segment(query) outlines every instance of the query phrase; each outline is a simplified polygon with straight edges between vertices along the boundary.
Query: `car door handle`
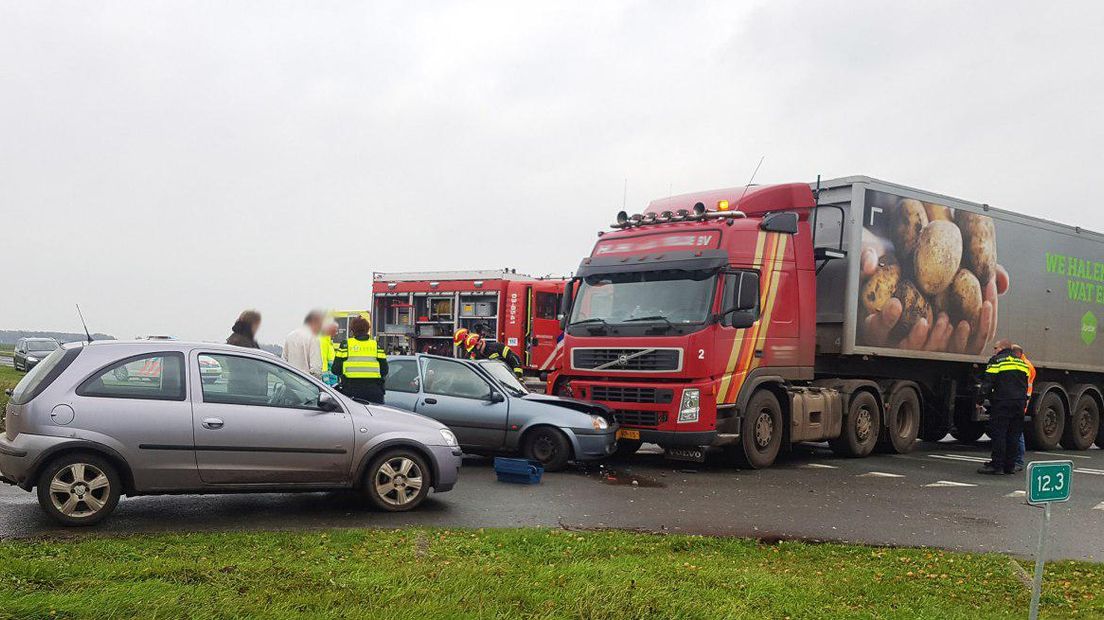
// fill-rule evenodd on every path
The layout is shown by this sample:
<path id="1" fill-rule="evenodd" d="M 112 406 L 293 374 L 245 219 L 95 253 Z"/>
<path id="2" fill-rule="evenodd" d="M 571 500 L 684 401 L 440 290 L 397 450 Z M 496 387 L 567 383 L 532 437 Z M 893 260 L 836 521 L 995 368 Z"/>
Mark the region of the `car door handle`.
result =
<path id="1" fill-rule="evenodd" d="M 217 418 L 207 418 L 202 421 L 201 425 L 206 429 L 215 430 L 222 428 L 224 425 L 224 420 Z"/>
<path id="2" fill-rule="evenodd" d="M 433 404 L 437 404 L 437 399 L 433 398 L 425 398 L 423 403 L 431 405 Z"/>

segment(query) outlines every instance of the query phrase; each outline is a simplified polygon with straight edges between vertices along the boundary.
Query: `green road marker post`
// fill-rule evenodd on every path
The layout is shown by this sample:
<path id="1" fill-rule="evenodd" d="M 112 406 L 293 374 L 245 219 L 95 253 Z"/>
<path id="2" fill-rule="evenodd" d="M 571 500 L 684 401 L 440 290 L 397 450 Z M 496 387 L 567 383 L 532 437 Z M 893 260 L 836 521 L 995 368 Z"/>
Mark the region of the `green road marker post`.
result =
<path id="1" fill-rule="evenodd" d="M 1030 462 L 1026 469 L 1028 503 L 1035 506 L 1042 505 L 1044 509 L 1043 517 L 1040 527 L 1029 616 L 1029 620 L 1037 620 L 1038 616 L 1046 550 L 1047 537 L 1050 520 L 1052 503 L 1068 501 L 1070 497 L 1073 468 L 1073 461 L 1064 460 L 1060 461 L 1038 461 Z"/>

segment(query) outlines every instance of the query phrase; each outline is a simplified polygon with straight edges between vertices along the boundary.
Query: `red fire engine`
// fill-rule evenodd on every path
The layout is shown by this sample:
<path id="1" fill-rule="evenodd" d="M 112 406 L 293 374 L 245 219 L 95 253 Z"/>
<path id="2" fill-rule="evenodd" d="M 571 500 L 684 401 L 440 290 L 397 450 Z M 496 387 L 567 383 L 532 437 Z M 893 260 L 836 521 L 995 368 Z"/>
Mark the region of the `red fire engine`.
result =
<path id="1" fill-rule="evenodd" d="M 373 330 L 378 341 L 390 353 L 427 353 L 449 356 L 455 355 L 452 339 L 455 331 L 462 328 L 480 332 L 487 339 L 503 342 L 521 357 L 526 371 L 531 374 L 545 372 L 556 366 L 562 350 L 561 329 L 558 314 L 566 279 L 533 277 L 503 270 L 391 273 L 376 273 L 373 284 Z"/>

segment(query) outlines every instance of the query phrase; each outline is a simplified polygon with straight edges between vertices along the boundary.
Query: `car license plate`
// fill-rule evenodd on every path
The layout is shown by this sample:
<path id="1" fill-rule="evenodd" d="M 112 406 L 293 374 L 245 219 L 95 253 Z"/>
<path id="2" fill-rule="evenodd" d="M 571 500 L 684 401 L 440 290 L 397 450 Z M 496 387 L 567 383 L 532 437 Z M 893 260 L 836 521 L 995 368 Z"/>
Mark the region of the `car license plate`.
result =
<path id="1" fill-rule="evenodd" d="M 665 451 L 666 458 L 673 460 L 689 461 L 693 462 L 702 463 L 705 461 L 705 449 L 700 447 L 682 447 L 680 448 L 670 448 Z"/>
<path id="2" fill-rule="evenodd" d="M 619 429 L 617 432 L 616 437 L 619 441 L 621 439 L 636 440 L 640 440 L 640 433 L 638 430 L 630 429 Z"/>

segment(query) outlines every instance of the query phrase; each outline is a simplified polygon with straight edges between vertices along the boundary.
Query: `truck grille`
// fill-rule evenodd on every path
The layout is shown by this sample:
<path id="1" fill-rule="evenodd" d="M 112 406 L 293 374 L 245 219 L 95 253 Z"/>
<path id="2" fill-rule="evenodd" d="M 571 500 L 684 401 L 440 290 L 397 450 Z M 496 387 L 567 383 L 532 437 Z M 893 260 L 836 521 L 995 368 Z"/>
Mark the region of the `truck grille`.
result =
<path id="1" fill-rule="evenodd" d="M 614 413 L 615 418 L 619 424 L 630 426 L 649 427 L 656 427 L 659 423 L 660 412 L 640 411 L 616 410 Z"/>
<path id="2" fill-rule="evenodd" d="M 673 390 L 642 387 L 596 386 L 591 386 L 590 391 L 590 396 L 593 400 L 615 402 L 661 404 L 670 404 L 673 399 Z"/>
<path id="3" fill-rule="evenodd" d="M 649 371 L 654 372 L 681 370 L 681 349 L 630 349 L 626 348 L 608 349 L 593 349 L 577 348 L 572 350 L 572 366 L 577 369 L 592 370 L 596 369 L 612 371 Z"/>

